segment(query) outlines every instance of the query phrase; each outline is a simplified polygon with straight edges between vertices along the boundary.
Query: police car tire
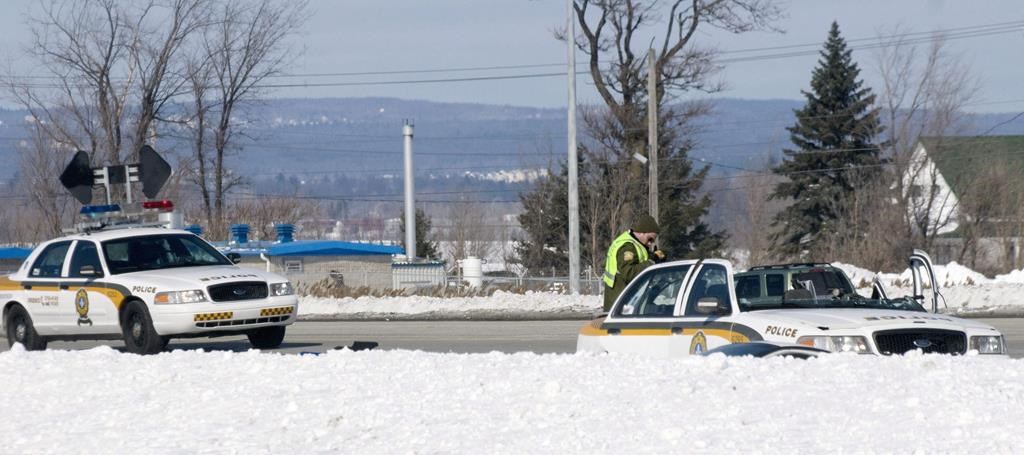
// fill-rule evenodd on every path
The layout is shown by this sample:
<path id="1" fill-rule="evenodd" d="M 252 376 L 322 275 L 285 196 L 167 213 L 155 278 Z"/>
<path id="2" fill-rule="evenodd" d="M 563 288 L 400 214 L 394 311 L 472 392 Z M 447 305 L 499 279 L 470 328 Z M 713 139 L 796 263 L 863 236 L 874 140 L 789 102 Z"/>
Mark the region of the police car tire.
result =
<path id="1" fill-rule="evenodd" d="M 252 347 L 259 349 L 271 349 L 279 347 L 282 343 L 285 336 L 286 326 L 272 326 L 258 329 L 252 331 L 247 334 L 249 340 Z"/>
<path id="2" fill-rule="evenodd" d="M 31 351 L 38 350 L 45 350 L 47 345 L 47 340 L 39 335 L 35 330 L 30 316 L 24 308 L 19 305 L 15 305 L 9 309 L 4 322 L 8 343 L 11 347 L 16 343 L 21 343 L 26 349 Z M 22 333 L 21 340 L 17 335 L 20 330 Z"/>
<path id="3" fill-rule="evenodd" d="M 143 302 L 134 301 L 129 303 L 122 320 L 122 329 L 126 348 L 129 352 L 137 354 L 155 354 L 161 352 L 167 344 L 167 339 L 159 335 L 154 329 L 151 318 Z"/>

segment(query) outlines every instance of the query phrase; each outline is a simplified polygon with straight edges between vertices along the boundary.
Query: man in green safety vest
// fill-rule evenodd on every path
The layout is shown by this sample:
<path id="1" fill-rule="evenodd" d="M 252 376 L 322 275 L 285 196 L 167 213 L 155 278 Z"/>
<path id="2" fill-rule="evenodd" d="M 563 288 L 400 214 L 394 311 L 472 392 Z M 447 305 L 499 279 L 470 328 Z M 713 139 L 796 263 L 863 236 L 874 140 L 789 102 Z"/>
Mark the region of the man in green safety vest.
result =
<path id="1" fill-rule="evenodd" d="M 631 229 L 624 232 L 614 240 L 608 250 L 604 273 L 602 277 L 604 284 L 604 311 L 609 311 L 616 299 L 629 283 L 634 278 L 643 270 L 654 263 L 664 260 L 665 256 L 654 244 L 660 230 L 659 225 L 651 215 L 644 215 L 635 221 Z"/>

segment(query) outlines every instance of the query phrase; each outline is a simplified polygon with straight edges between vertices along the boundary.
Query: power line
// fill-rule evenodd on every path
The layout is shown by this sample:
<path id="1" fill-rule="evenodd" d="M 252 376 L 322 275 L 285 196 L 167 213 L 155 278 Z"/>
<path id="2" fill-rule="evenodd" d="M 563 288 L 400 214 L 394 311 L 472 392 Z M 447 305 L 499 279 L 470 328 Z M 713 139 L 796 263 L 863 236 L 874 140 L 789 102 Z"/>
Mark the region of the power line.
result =
<path id="1" fill-rule="evenodd" d="M 850 50 L 874 49 L 899 45 L 913 45 L 943 40 L 954 40 L 1018 32 L 1024 28 L 1024 21 L 1014 21 L 944 29 L 939 29 L 929 32 L 913 32 L 897 35 L 868 38 L 847 39 L 846 42 L 866 42 L 869 44 L 849 46 Z M 257 88 L 300 88 L 441 83 L 556 77 L 566 76 L 565 70 L 553 72 L 430 79 L 420 79 L 381 81 L 367 81 L 259 84 Z M 476 71 L 561 67 L 564 63 L 544 63 L 538 64 L 500 65 L 473 67 L 464 67 L 400 70 L 327 73 L 290 73 L 277 76 L 281 78 L 312 77 L 338 77 Z M 719 64 L 779 59 L 818 54 L 818 49 L 736 57 L 717 60 Z M 724 55 L 792 49 L 815 46 L 820 48 L 821 42 L 725 51 L 719 53 Z M 15 79 L 55 80 L 56 76 L 27 75 L 12 77 Z M 60 84 L 27 84 L 31 88 L 62 88 Z M 891 42 L 885 40 L 910 36 L 911 38 L 903 41 Z M 586 68 L 587 63 L 583 62 L 578 65 Z M 581 71 L 580 77 L 585 77 L 586 73 Z"/>

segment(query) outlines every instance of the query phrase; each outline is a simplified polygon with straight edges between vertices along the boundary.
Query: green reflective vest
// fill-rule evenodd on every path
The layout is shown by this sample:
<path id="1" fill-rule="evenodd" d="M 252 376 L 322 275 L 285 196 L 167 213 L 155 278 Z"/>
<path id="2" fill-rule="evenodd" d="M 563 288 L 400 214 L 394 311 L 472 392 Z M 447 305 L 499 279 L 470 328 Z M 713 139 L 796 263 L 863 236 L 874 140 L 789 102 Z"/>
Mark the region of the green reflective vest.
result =
<path id="1" fill-rule="evenodd" d="M 632 243 L 638 255 L 637 259 L 640 264 L 647 262 L 649 257 L 647 248 L 632 236 L 630 229 L 621 234 L 614 240 L 609 249 L 607 255 L 605 269 L 602 279 L 608 287 L 614 287 L 614 279 L 618 272 L 617 255 L 619 248 L 628 243 Z"/>

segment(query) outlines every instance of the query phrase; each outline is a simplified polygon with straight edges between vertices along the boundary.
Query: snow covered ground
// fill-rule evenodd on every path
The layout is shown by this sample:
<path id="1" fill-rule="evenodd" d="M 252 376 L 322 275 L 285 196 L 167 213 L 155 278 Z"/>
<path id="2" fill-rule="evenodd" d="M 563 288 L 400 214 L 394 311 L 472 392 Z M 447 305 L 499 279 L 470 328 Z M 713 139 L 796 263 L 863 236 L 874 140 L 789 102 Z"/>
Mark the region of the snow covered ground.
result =
<path id="1" fill-rule="evenodd" d="M 87 350 L 27 352 L 18 344 L 0 355 L 0 438 L 4 453 L 595 453 L 674 451 L 688 453 L 752 452 L 757 453 L 1018 453 L 1024 445 L 1024 360 L 971 355 L 955 357 L 913 354 L 902 357 L 875 357 L 837 354 L 813 360 L 704 357 L 669 360 L 620 355 L 504 353 L 446 354 L 415 351 L 332 351 L 319 355 L 286 355 L 281 353 L 177 351 L 141 357 L 102 347 Z M 599 296 L 497 293 L 490 297 L 440 299 L 419 297 L 340 299 L 302 298 L 300 313 L 303 317 L 369 317 L 505 315 L 589 315 L 601 308 Z M 951 263 L 937 274 L 951 309 L 980 313 L 997 308 L 1024 312 L 1024 272 L 990 280 Z M 881 278 L 894 294 L 907 293 L 906 275 L 892 273 Z M 871 280 L 873 273 L 841 264 L 857 285 Z"/>
<path id="2" fill-rule="evenodd" d="M 976 356 L 950 357 L 914 354 L 904 357 L 831 356 L 812 360 L 709 357 L 671 360 L 612 355 L 440 354 L 406 351 L 334 351 L 321 355 L 285 355 L 277 353 L 176 351 L 143 358 L 104 347 L 83 351 L 26 352 L 18 346 L 0 356 L 0 433 L 5 453 L 644 453 L 667 450 L 689 453 L 753 452 L 758 453 L 1015 453 L 1024 448 L 1024 361 Z"/>

